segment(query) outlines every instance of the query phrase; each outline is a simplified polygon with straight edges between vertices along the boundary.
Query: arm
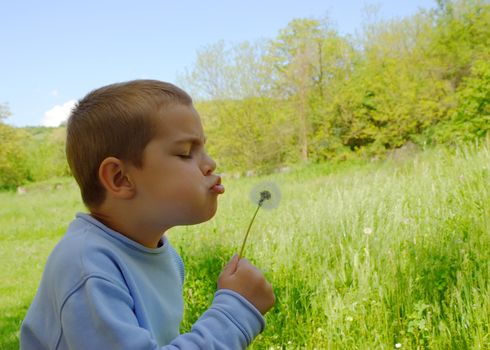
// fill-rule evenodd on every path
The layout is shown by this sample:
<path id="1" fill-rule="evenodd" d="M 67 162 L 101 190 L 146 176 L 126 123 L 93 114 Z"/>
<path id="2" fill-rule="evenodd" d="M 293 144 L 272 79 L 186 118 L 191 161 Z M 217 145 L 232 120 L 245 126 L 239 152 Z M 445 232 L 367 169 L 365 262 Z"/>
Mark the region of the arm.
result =
<path id="1" fill-rule="evenodd" d="M 67 347 L 71 349 L 90 349 L 105 348 L 153 350 L 160 349 L 174 350 L 179 349 L 244 349 L 264 328 L 264 321 L 259 311 L 248 301 L 236 292 L 226 289 L 222 289 L 217 292 L 211 306 L 193 326 L 190 332 L 177 337 L 168 345 L 160 348 L 152 338 L 150 332 L 140 326 L 133 310 L 133 300 L 125 289 L 107 279 L 96 277 L 91 277 L 75 290 L 64 303 L 61 314 L 62 332 L 58 345 L 62 348 Z"/>

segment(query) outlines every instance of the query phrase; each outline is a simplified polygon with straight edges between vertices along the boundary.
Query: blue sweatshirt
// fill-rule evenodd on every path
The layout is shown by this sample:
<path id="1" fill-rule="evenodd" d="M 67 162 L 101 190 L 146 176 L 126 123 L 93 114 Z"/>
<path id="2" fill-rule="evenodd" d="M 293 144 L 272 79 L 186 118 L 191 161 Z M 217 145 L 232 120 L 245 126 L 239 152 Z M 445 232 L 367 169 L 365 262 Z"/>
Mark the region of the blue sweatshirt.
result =
<path id="1" fill-rule="evenodd" d="M 130 349 L 134 350 L 159 349 L 245 349 L 263 329 L 266 323 L 259 311 L 239 294 L 227 289 L 218 290 L 210 307 L 193 326 L 190 332 L 180 335 L 179 331 L 183 310 L 182 288 L 184 277 L 183 261 L 164 236 L 161 247 L 154 249 L 147 248 L 110 229 L 89 215 L 79 213 L 68 229 L 67 233 L 54 249 L 47 262 L 39 288 L 22 324 L 20 335 L 21 349 Z"/>

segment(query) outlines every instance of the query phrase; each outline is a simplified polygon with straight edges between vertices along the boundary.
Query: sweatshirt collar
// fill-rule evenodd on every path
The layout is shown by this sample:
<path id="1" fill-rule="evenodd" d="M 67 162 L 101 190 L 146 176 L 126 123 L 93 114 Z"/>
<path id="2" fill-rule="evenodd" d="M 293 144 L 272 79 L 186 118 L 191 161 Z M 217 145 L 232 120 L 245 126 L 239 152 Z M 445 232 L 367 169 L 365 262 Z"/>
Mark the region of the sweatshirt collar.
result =
<path id="1" fill-rule="evenodd" d="M 129 246 L 134 249 L 145 253 L 156 254 L 160 254 L 166 252 L 168 249 L 169 243 L 167 238 L 164 234 L 162 237 L 159 246 L 156 248 L 150 248 L 146 247 L 139 243 L 110 228 L 89 214 L 80 212 L 76 214 L 76 219 L 84 221 L 87 223 L 95 226 L 101 230 L 105 233 L 112 239 L 114 239 L 124 244 Z"/>

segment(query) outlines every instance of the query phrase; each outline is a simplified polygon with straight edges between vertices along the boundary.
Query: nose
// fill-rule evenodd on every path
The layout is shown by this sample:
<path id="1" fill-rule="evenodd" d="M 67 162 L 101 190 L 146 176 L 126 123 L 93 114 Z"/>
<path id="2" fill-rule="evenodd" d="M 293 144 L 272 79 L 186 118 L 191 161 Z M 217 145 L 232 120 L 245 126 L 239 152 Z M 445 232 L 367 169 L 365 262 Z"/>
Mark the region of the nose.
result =
<path id="1" fill-rule="evenodd" d="M 206 153 L 204 153 L 204 155 L 202 169 L 203 172 L 205 176 L 212 174 L 216 168 L 216 162 Z"/>

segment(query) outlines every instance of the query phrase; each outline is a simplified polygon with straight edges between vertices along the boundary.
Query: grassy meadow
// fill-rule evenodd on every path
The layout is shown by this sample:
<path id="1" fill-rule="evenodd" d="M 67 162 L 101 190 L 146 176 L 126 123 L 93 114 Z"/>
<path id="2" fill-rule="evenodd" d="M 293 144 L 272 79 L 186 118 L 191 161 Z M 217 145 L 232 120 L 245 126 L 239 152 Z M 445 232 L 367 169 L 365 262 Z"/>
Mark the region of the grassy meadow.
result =
<path id="1" fill-rule="evenodd" d="M 490 149 L 483 147 L 460 150 L 434 150 L 405 157 L 361 164 L 321 165 L 294 168 L 289 172 L 258 178 L 224 179 L 226 194 L 221 197 L 219 211 L 214 219 L 202 225 L 176 228 L 168 232 L 169 238 L 180 252 L 186 265 L 186 282 L 184 292 L 186 307 L 182 331 L 188 331 L 191 325 L 210 304 L 221 268 L 238 248 L 255 208 L 248 200 L 249 189 L 262 180 L 274 180 L 282 189 L 282 201 L 276 210 L 258 212 L 244 255 L 264 271 L 275 288 L 277 304 L 266 316 L 267 328 L 253 343 L 251 349 L 490 349 Z M 0 194 L 0 349 L 18 349 L 18 332 L 21 321 L 34 295 L 48 255 L 77 211 L 84 210 L 73 180 L 62 178 L 28 186 L 25 194 L 7 192 Z"/>

